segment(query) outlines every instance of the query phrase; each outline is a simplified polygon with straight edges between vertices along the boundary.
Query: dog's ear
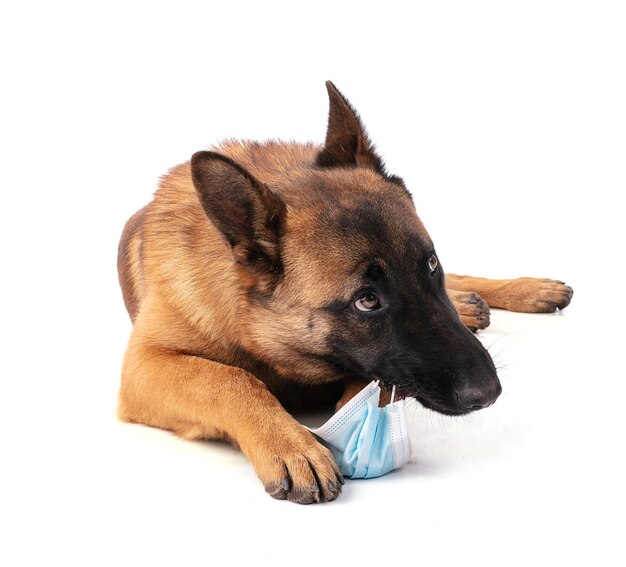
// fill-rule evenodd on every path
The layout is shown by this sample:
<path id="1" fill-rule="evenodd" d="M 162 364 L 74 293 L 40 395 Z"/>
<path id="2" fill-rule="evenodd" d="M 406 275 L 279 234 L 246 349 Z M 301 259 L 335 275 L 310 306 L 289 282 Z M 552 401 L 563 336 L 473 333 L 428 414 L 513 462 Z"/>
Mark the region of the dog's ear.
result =
<path id="1" fill-rule="evenodd" d="M 324 148 L 317 155 L 316 164 L 321 167 L 351 167 L 362 166 L 371 167 L 385 176 L 384 166 L 380 157 L 376 154 L 357 113 L 348 101 L 340 92 L 331 81 L 327 81 L 326 86 L 328 91 L 330 105 L 327 132 Z"/>
<path id="2" fill-rule="evenodd" d="M 264 272 L 279 275 L 282 271 L 279 244 L 281 231 L 286 213 L 286 207 L 282 200 L 265 185 L 257 180 L 248 171 L 231 159 L 215 152 L 202 151 L 194 154 L 191 160 L 192 179 L 202 205 L 208 217 L 220 231 L 232 248 L 235 259 L 249 268 L 258 275 Z"/>

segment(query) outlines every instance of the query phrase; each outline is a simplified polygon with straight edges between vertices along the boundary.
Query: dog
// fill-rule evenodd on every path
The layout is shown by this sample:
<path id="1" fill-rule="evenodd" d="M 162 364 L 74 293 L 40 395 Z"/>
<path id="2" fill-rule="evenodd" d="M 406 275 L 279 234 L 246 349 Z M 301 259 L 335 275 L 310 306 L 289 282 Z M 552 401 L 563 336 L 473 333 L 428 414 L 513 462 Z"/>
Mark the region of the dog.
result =
<path id="1" fill-rule="evenodd" d="M 210 151 L 202 151 L 164 175 L 151 203 L 132 216 L 123 229 L 118 256 L 119 282 L 133 326 L 122 369 L 118 416 L 123 421 L 163 428 L 189 440 L 214 439 L 230 441 L 246 455 L 270 496 L 305 504 L 337 499 L 344 481 L 331 452 L 290 415 L 294 409 L 343 404 L 374 378 L 436 412 L 460 416 L 493 404 L 502 390 L 492 359 L 473 332 L 489 325 L 489 306 L 524 312 L 550 312 L 568 306 L 573 290 L 557 280 L 525 278 L 502 280 L 446 275 L 402 178 L 388 173 L 353 107 L 331 82 L 327 82 L 330 105 L 325 145 L 276 142 L 228 141 Z"/>

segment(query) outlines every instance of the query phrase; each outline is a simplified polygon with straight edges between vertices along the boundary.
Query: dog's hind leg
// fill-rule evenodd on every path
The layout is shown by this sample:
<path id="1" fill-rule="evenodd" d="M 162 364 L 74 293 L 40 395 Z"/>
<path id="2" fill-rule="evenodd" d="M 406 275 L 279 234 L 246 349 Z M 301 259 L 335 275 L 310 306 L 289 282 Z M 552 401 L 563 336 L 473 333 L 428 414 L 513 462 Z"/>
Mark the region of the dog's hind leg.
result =
<path id="1" fill-rule="evenodd" d="M 468 276 L 459 276 L 452 274 L 446 274 L 446 287 L 452 291 L 474 292 L 479 294 L 490 307 L 529 313 L 546 313 L 553 312 L 557 309 L 563 309 L 569 305 L 573 295 L 572 288 L 557 280 L 522 277 L 523 278 L 497 280 Z"/>
<path id="2" fill-rule="evenodd" d="M 124 302 L 131 319 L 135 319 L 143 294 L 143 279 L 141 263 L 142 245 L 142 224 L 148 205 L 133 215 L 127 222 L 124 228 L 118 248 L 118 274 L 120 286 L 122 290 Z"/>

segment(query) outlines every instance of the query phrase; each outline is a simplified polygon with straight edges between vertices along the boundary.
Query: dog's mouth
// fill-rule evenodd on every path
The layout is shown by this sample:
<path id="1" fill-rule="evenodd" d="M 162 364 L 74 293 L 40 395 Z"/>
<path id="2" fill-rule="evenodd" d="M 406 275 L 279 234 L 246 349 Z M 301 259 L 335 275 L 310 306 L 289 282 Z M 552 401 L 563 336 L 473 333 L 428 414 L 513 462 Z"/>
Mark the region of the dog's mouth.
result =
<path id="1" fill-rule="evenodd" d="M 432 401 L 427 399 L 420 396 L 414 396 L 417 401 L 423 406 L 429 409 L 445 415 L 454 416 L 458 416 L 465 415 L 471 411 L 467 410 L 451 409 L 438 403 Z"/>
<path id="2" fill-rule="evenodd" d="M 399 388 L 395 385 L 382 379 L 378 379 L 380 383 L 380 387 L 385 390 L 390 399 L 391 402 L 393 402 L 405 399 L 409 397 L 412 397 L 409 391 Z"/>
<path id="3" fill-rule="evenodd" d="M 432 403 L 410 391 L 410 390 L 401 388 L 387 381 L 381 380 L 380 383 L 381 387 L 386 391 L 391 403 L 410 398 L 415 399 L 429 409 L 443 413 L 455 415 L 445 408 L 434 403 Z"/>
<path id="4" fill-rule="evenodd" d="M 450 408 L 442 404 L 418 395 L 402 388 L 395 387 L 392 383 L 381 380 L 381 386 L 385 389 L 389 396 L 391 403 L 409 398 L 415 398 L 423 407 L 442 414 L 452 416 L 458 416 L 465 415 L 471 412 L 455 408 Z"/>

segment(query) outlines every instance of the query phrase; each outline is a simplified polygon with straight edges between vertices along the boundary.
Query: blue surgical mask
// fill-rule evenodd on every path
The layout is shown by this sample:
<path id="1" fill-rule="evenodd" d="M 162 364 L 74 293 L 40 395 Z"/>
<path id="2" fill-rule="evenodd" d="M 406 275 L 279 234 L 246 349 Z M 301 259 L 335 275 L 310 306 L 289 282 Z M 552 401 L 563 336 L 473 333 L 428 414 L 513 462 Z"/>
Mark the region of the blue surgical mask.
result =
<path id="1" fill-rule="evenodd" d="M 332 452 L 344 476 L 352 478 L 372 478 L 380 476 L 400 467 L 409 460 L 409 443 L 404 412 L 404 400 L 393 402 L 393 392 L 391 403 L 382 408 L 378 407 L 381 391 L 377 381 L 369 384 L 320 427 L 311 430 Z"/>

